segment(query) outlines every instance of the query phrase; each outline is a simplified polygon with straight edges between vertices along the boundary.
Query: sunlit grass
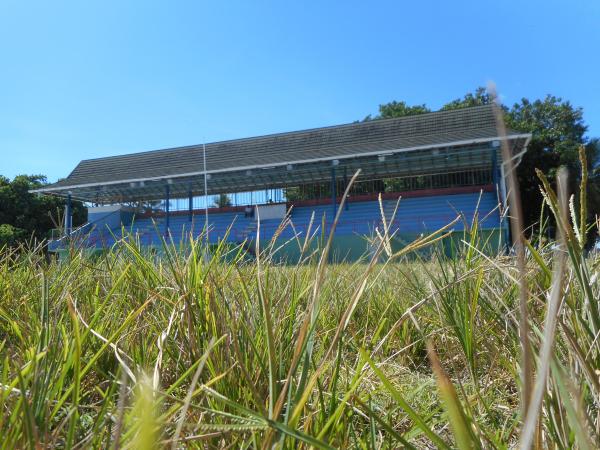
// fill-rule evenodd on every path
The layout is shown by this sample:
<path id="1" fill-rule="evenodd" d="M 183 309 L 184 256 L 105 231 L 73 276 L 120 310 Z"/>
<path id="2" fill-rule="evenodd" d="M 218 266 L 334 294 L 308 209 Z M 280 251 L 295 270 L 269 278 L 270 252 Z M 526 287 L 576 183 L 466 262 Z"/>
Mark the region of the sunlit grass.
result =
<path id="1" fill-rule="evenodd" d="M 3 250 L 0 255 L 0 440 L 1 448 L 403 448 L 504 448 L 530 445 L 557 448 L 593 448 L 599 446 L 600 357 L 597 272 L 600 259 L 583 251 L 586 225 L 579 225 L 546 183 L 548 205 L 558 219 L 561 238 L 555 244 L 528 243 L 524 273 L 517 271 L 513 256 L 488 256 L 479 251 L 484 245 L 475 221 L 457 245 L 458 258 L 446 258 L 441 241 L 451 227 L 421 239 L 393 255 L 386 227 L 374 238 L 372 253 L 358 264 L 329 265 L 327 239 L 298 265 L 275 265 L 277 245 L 265 246 L 255 262 L 243 256 L 244 249 L 222 245 L 206 249 L 201 238 L 184 248 L 165 243 L 161 257 L 147 255 L 131 235 L 100 257 L 90 258 L 74 249 L 67 260 L 48 262 L 40 249 Z M 523 277 L 528 287 L 529 331 L 536 386 L 527 418 L 522 416 L 519 279 Z"/>

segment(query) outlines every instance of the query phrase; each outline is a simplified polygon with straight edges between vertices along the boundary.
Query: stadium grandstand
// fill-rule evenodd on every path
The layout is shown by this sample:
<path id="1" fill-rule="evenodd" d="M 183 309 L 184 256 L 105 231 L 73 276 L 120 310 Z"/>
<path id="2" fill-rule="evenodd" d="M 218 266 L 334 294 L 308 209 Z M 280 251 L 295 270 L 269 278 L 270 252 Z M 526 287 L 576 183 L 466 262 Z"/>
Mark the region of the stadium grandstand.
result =
<path id="1" fill-rule="evenodd" d="M 460 216 L 460 220 L 453 226 L 453 232 L 461 236 L 475 218 L 492 251 L 497 251 L 509 242 L 506 214 L 506 190 L 501 153 L 501 139 L 506 139 L 512 154 L 518 157 L 526 148 L 531 135 L 509 130 L 504 138 L 498 135 L 492 106 L 480 106 L 397 118 L 366 121 L 357 123 L 81 161 L 66 179 L 33 191 L 42 194 L 61 196 L 67 199 L 64 226 L 49 242 L 49 250 L 60 254 L 74 244 L 94 252 L 109 248 L 120 239 L 133 236 L 144 246 L 160 251 L 163 241 L 181 243 L 192 237 L 206 239 L 212 244 L 222 241 L 241 245 L 251 251 L 258 236 L 263 246 L 275 236 L 281 244 L 279 252 L 284 259 L 296 260 L 307 235 L 322 236 L 327 234 L 350 178 L 360 169 L 360 175 L 349 191 L 333 240 L 333 254 L 340 260 L 354 260 L 370 252 L 371 239 L 385 218 L 394 234 L 394 245 L 399 247 L 424 233 L 434 231 Z M 75 230 L 71 225 L 71 204 L 73 200 L 83 201 L 88 208 L 88 222 Z M 396 216 L 391 220 L 399 196 L 401 200 Z"/>

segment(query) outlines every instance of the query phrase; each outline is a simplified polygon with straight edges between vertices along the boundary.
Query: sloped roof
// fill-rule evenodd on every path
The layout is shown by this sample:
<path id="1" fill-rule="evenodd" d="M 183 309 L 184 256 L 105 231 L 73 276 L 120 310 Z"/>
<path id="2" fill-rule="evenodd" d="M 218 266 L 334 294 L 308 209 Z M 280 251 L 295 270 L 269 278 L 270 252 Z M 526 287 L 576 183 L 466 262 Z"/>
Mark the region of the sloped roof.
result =
<path id="1" fill-rule="evenodd" d="M 406 117 L 370 121 L 248 138 L 210 143 L 206 143 L 206 172 L 210 174 L 290 165 L 298 165 L 336 159 L 353 158 L 395 152 L 417 150 L 441 146 L 487 142 L 498 139 L 493 110 L 490 105 L 455 110 L 441 111 Z M 71 188 L 112 185 L 147 180 L 167 179 L 204 174 L 203 145 L 189 146 L 85 160 L 81 161 L 66 179 L 35 191 L 57 193 Z M 521 138 L 527 135 L 509 131 L 508 138 Z"/>

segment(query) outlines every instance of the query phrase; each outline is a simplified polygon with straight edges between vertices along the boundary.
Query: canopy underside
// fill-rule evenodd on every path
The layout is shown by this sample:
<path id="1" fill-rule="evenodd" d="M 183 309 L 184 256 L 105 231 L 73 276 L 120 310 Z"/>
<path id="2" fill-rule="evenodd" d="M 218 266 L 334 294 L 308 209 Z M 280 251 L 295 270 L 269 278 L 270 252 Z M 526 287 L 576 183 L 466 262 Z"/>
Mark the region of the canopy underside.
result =
<path id="1" fill-rule="evenodd" d="M 168 188 L 170 199 L 209 194 L 244 192 L 279 188 L 331 181 L 333 174 L 338 179 L 352 177 L 357 170 L 361 169 L 361 179 L 389 178 L 419 175 L 429 175 L 487 168 L 501 160 L 499 143 L 497 139 L 490 139 L 486 142 L 443 146 L 411 151 L 387 152 L 365 156 L 348 157 L 305 163 L 294 163 L 240 170 L 210 172 L 210 166 L 206 173 L 194 172 L 192 167 L 186 174 L 152 178 L 123 180 L 106 183 L 82 183 L 78 185 L 41 188 L 37 192 L 65 197 L 70 194 L 73 199 L 94 203 L 105 204 L 164 199 Z M 517 154 L 525 147 L 528 135 L 519 135 L 507 138 L 513 154 Z M 205 176 L 207 189 L 205 193 Z"/>

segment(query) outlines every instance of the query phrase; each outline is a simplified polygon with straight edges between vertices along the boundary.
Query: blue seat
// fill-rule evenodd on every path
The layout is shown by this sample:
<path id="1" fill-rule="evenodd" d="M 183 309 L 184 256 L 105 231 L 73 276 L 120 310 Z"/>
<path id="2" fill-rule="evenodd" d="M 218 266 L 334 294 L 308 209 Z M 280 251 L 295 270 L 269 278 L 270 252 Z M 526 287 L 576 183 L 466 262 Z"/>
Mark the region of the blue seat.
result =
<path id="1" fill-rule="evenodd" d="M 421 233 L 434 231 L 446 225 L 460 215 L 462 219 L 452 227 L 457 231 L 464 230 L 473 220 L 476 215 L 482 229 L 494 229 L 500 227 L 500 217 L 497 207 L 497 199 L 495 193 L 485 192 L 481 195 L 477 193 L 456 194 L 407 198 L 401 200 L 395 219 L 389 225 L 392 232 L 397 231 L 401 233 Z M 259 227 L 253 217 L 246 217 L 242 212 L 213 212 L 208 215 L 208 236 L 210 244 L 226 238 L 230 242 L 255 241 L 258 228 L 261 240 L 268 241 L 278 232 L 281 239 L 290 239 L 296 236 L 304 239 L 308 231 L 312 234 L 329 233 L 334 217 L 333 205 L 325 205 L 303 206 L 293 207 L 289 219 L 291 223 L 279 230 L 282 221 L 278 219 L 261 220 Z M 187 241 L 190 237 L 197 239 L 205 230 L 206 217 L 202 213 L 194 216 L 190 222 L 188 214 L 177 214 L 170 217 L 168 235 L 164 216 L 152 218 L 144 217 L 134 218 L 131 224 L 125 227 L 126 235 L 134 236 L 144 246 L 161 246 L 162 236 L 176 244 Z M 382 228 L 382 216 L 378 201 L 359 201 L 349 203 L 347 208 L 343 209 L 335 231 L 336 236 L 372 235 L 376 227 Z M 122 237 L 122 229 L 94 229 L 86 235 L 84 245 L 93 248 L 109 247 Z M 386 221 L 389 223 L 396 201 L 386 199 L 382 204 Z"/>

